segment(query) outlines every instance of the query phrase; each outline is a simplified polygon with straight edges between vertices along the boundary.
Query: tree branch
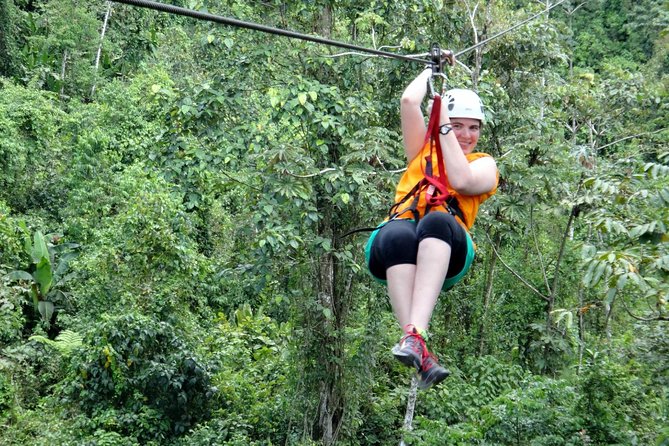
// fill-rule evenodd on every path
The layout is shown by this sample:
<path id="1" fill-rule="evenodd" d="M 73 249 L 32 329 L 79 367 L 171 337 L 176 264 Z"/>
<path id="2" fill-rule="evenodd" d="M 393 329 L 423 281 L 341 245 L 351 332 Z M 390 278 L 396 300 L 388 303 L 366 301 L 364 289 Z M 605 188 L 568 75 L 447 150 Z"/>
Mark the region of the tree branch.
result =
<path id="1" fill-rule="evenodd" d="M 574 14 L 574 13 L 584 5 L 588 2 L 586 1 L 583 2 L 570 11 L 567 11 L 567 14 L 570 15 Z"/>
<path id="2" fill-rule="evenodd" d="M 284 171 L 285 174 L 298 178 L 310 178 L 318 176 L 331 171 L 335 171 L 338 169 L 334 168 L 326 168 L 316 173 L 304 175 L 299 175 L 288 171 Z"/>
<path id="3" fill-rule="evenodd" d="M 621 296 L 621 300 L 625 309 L 629 316 L 636 320 L 643 321 L 643 322 L 662 321 L 669 321 L 669 317 L 667 316 L 658 315 L 657 317 L 649 318 L 644 318 L 636 315 L 632 313 L 632 312 L 627 305 L 626 301 L 625 301 L 624 297 Z"/>
<path id="4" fill-rule="evenodd" d="M 546 269 L 544 263 L 543 257 L 539 248 L 538 242 L 534 225 L 533 213 L 534 207 L 532 204 L 530 207 L 530 227 L 532 234 L 534 242 L 535 248 L 539 257 L 541 270 L 543 275 L 544 283 L 547 289 L 548 293 L 551 293 L 551 289 L 546 272 Z"/>
<path id="5" fill-rule="evenodd" d="M 344 52 L 331 55 L 323 55 L 322 57 L 330 58 L 334 58 L 344 56 L 348 56 L 352 55 L 363 56 L 370 58 L 383 57 L 375 54 L 370 54 L 353 51 L 348 52 Z M 380 51 L 386 49 L 400 49 L 403 47 L 400 45 L 395 45 L 391 46 L 387 44 L 386 46 L 382 46 L 378 48 L 373 48 Z M 405 56 L 412 57 L 419 57 L 426 56 L 430 53 L 421 53 L 417 54 L 409 54 Z M 425 63 L 428 63 L 427 59 Z"/>
<path id="6" fill-rule="evenodd" d="M 541 293 L 541 292 L 525 279 L 518 273 L 511 268 L 501 257 L 494 245 L 488 234 L 486 232 L 486 237 L 491 245 L 493 250 L 493 251 L 504 267 L 510 272 L 526 286 L 545 301 L 549 301 L 549 298 Z"/>
<path id="7" fill-rule="evenodd" d="M 639 137 L 644 135 L 648 135 L 658 133 L 662 131 L 668 130 L 668 128 L 664 128 L 651 132 L 645 132 L 634 135 L 628 136 L 612 142 L 596 148 L 595 150 L 601 150 L 610 146 L 626 140 Z"/>
<path id="8" fill-rule="evenodd" d="M 233 177 L 224 171 L 222 169 L 220 172 L 225 176 L 233 181 L 248 187 L 257 191 L 262 192 L 262 189 L 239 180 Z"/>
<path id="9" fill-rule="evenodd" d="M 296 178 L 303 178 L 301 179 L 311 178 L 322 175 L 325 173 L 338 170 L 338 168 L 327 168 L 318 172 L 304 175 L 296 174 L 286 170 L 283 170 L 282 173 L 283 173 Z M 384 173 L 388 173 L 392 174 L 404 172 L 407 168 L 398 169 L 394 170 L 386 170 L 384 167 Z M 370 171 L 372 172 L 367 172 L 371 175 L 376 175 L 380 172 L 374 171 Z"/>

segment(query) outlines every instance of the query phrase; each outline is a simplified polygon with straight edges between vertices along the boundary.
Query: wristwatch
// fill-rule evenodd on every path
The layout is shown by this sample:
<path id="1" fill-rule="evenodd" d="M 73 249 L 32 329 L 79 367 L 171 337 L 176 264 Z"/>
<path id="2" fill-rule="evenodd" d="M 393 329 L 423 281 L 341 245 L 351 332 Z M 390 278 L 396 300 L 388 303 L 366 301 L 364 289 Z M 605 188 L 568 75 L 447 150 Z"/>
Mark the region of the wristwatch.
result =
<path id="1" fill-rule="evenodd" d="M 439 133 L 442 135 L 447 135 L 452 129 L 451 124 L 449 123 L 448 123 L 441 125 L 439 128 Z"/>

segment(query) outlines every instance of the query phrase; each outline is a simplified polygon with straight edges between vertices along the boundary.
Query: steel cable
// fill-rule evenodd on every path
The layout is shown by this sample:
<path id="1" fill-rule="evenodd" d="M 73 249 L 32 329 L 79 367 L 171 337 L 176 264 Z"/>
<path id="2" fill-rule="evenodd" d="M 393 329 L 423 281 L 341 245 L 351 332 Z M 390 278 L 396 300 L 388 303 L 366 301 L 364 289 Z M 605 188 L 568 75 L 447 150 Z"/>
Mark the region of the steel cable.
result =
<path id="1" fill-rule="evenodd" d="M 431 60 L 423 59 L 362 47 L 355 45 L 331 40 L 315 36 L 303 34 L 292 31 L 280 29 L 212 14 L 161 3 L 149 0 L 111 0 L 115 2 L 169 13 L 227 25 L 249 29 L 282 36 L 300 39 L 326 45 L 339 47 L 390 58 L 392 58 L 424 64 L 434 64 Z"/>

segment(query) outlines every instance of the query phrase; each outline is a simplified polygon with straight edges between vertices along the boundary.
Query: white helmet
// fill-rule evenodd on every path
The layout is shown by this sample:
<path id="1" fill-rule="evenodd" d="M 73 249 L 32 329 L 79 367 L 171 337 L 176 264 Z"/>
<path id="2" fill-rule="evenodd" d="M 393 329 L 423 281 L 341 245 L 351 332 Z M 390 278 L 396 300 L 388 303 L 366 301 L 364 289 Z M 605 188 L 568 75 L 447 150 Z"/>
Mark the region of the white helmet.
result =
<path id="1" fill-rule="evenodd" d="M 474 91 L 466 89 L 451 89 L 445 93 L 444 100 L 446 101 L 448 109 L 448 116 L 452 118 L 465 118 L 478 119 L 483 123 L 485 119 L 483 104 L 479 96 Z"/>

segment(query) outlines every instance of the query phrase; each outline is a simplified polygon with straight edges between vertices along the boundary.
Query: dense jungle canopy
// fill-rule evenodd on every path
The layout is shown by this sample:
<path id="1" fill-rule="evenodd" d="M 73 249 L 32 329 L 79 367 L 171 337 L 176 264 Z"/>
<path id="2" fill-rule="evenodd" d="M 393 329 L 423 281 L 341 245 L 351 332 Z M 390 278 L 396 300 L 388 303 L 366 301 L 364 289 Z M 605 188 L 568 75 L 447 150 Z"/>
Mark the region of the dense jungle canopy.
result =
<path id="1" fill-rule="evenodd" d="M 466 49 L 538 13 L 537 19 L 461 55 L 449 72 L 449 85 L 477 89 L 488 112 L 479 147 L 496 158 L 500 173 L 500 191 L 483 206 L 473 231 L 478 256 L 465 281 L 440 297 L 431 325 L 431 346 L 454 374 L 436 388 L 418 393 L 411 428 L 404 425 L 412 375 L 389 354 L 400 333 L 383 286 L 371 280 L 364 263 L 365 233 L 339 237 L 351 229 L 378 224 L 385 216 L 405 162 L 399 125 L 399 97 L 424 66 L 100 0 L 0 0 L 0 445 L 396 445 L 669 445 L 669 5 L 663 0 L 567 0 L 555 8 L 552 0 L 437 0 L 307 1 L 169 0 L 173 5 L 400 54 L 422 54 L 435 42 L 454 51 Z"/>

